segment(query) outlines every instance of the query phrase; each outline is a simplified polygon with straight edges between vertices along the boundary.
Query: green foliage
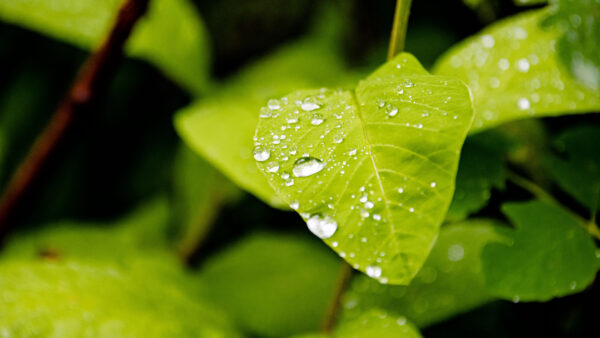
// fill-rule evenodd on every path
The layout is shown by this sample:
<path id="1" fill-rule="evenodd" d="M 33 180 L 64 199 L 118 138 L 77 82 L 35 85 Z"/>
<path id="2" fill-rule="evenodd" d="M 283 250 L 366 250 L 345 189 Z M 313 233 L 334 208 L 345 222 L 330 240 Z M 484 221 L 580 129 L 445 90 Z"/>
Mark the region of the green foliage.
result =
<path id="1" fill-rule="evenodd" d="M 488 132 L 489 133 L 475 135 L 467 139 L 462 149 L 456 181 L 456 187 L 454 195 L 446 217 L 448 220 L 455 221 L 462 220 L 468 217 L 469 215 L 478 211 L 486 205 L 490 197 L 492 188 L 499 189 L 503 189 L 506 178 L 506 170 L 504 160 L 505 152 L 507 148 L 506 142 L 498 135 Z"/>
<path id="2" fill-rule="evenodd" d="M 134 336 L 139 337 L 187 337 L 191 336 L 214 337 L 236 337 L 237 335 L 223 313 L 191 296 L 189 292 L 189 282 L 163 277 L 152 270 L 153 265 L 145 265 L 141 268 L 123 268 L 119 265 L 82 263 L 72 259 L 67 262 L 26 261 L 14 260 L 0 264 L 0 286 L 3 291 L 3 305 L 0 309 L 0 330 L 9 336 L 28 337 L 79 337 L 83 336 L 96 337 Z"/>
<path id="3" fill-rule="evenodd" d="M 200 276 L 206 287 L 207 297 L 229 311 L 240 326 L 248 331 L 261 336 L 285 336 L 319 329 L 331 301 L 341 264 L 339 260 L 318 243 L 302 236 L 260 233 L 252 235 L 213 257 L 200 269 Z"/>
<path id="4" fill-rule="evenodd" d="M 242 188 L 250 192 L 273 206 L 286 208 L 277 197 L 264 178 L 258 171 L 252 157 L 252 138 L 258 119 L 258 110 L 270 98 L 283 95 L 296 88 L 340 84 L 350 80 L 341 79 L 343 73 L 340 56 L 333 50 L 330 41 L 313 38 L 307 38 L 294 44 L 286 46 L 252 65 L 220 88 L 216 94 L 199 101 L 177 113 L 175 123 L 178 133 L 189 146 L 200 154 Z M 223 132 L 222 127 L 226 127 L 229 132 Z"/>
<path id="5" fill-rule="evenodd" d="M 181 145 L 174 163 L 173 188 L 170 205 L 172 212 L 171 222 L 174 242 L 178 243 L 180 254 L 185 257 L 189 256 L 203 241 L 222 206 L 238 198 L 240 194 L 238 189 L 188 147 Z"/>
<path id="6" fill-rule="evenodd" d="M 471 133 L 496 126 L 507 121 L 531 117 L 539 117 L 591 112 L 600 110 L 600 92 L 582 84 L 573 77 L 558 58 L 554 46 L 562 31 L 555 26 L 540 28 L 541 21 L 550 13 L 545 9 L 526 12 L 501 21 L 492 25 L 476 35 L 459 44 L 439 59 L 434 68 L 434 74 L 450 75 L 458 77 L 467 83 L 473 94 L 475 117 Z"/>
<path id="7" fill-rule="evenodd" d="M 343 323 L 337 328 L 332 336 L 337 337 L 359 338 L 366 337 L 397 338 L 420 338 L 421 336 L 417 329 L 402 316 L 398 317 L 389 316 L 388 314 L 380 310 L 370 310 L 354 321 Z"/>
<path id="8" fill-rule="evenodd" d="M 236 337 L 237 334 L 223 312 L 199 297 L 201 285 L 195 281 L 165 252 L 166 246 L 164 232 L 167 219 L 166 203 L 159 201 L 147 205 L 116 224 L 82 224 L 74 222 L 48 225 L 45 229 L 16 237 L 5 250 L 0 258 L 0 287 L 3 291 L 3 305 L 0 309 L 0 331 L 15 336 L 75 337 L 86 336 L 96 337 L 127 336 L 162 337 L 166 336 L 183 337 L 198 335 L 205 337 Z"/>
<path id="9" fill-rule="evenodd" d="M 493 299 L 486 289 L 481 269 L 481 251 L 486 244 L 503 240 L 502 236 L 496 231 L 498 227 L 494 221 L 486 220 L 473 220 L 441 227 L 440 235 L 427 260 L 417 276 L 409 286 L 399 286 L 383 285 L 363 276 L 359 276 L 354 279 L 344 299 L 344 309 L 343 316 L 348 320 L 354 320 L 370 308 L 381 308 L 392 314 L 403 315 L 420 327 L 426 327 L 472 309 Z"/>
<path id="10" fill-rule="evenodd" d="M 548 172 L 561 188 L 573 197 L 580 203 L 590 209 L 594 215 L 600 208 L 600 150 L 598 146 L 600 143 L 600 128 L 593 126 L 583 126 L 570 129 L 558 137 L 556 141 L 556 147 L 560 152 L 557 154 L 550 154 L 545 161 L 545 168 Z"/>
<path id="11" fill-rule="evenodd" d="M 156 0 L 151 2 L 148 12 L 135 29 L 126 47 L 128 54 L 148 61 L 154 64 L 166 74 L 192 93 L 200 93 L 206 90 L 208 82 L 208 37 L 202 21 L 193 5 L 187 0 Z M 51 0 L 13 0 L 0 2 L 0 19 L 13 24 L 29 28 L 88 50 L 94 49 L 99 45 L 111 26 L 121 2 L 120 0 L 87 1 Z"/>
<path id="12" fill-rule="evenodd" d="M 544 25 L 549 26 L 557 26 L 562 35 L 558 41 L 557 49 L 563 63 L 580 82 L 592 89 L 600 90 L 600 49 L 598 38 L 600 34 L 600 1 L 596 0 L 555 0 L 548 18 L 544 21 Z"/>
<path id="13" fill-rule="evenodd" d="M 278 196 L 301 214 L 312 232 L 323 239 L 354 267 L 385 283 L 408 284 L 425 260 L 434 241 L 453 194 L 454 180 L 460 149 L 471 123 L 472 111 L 468 89 L 459 81 L 449 78 L 429 75 L 410 54 L 401 54 L 361 82 L 355 91 L 322 89 L 296 92 L 280 99 L 273 99 L 262 110 L 255 138 L 254 158 Z"/>
<path id="14" fill-rule="evenodd" d="M 506 242 L 488 244 L 482 252 L 483 270 L 487 286 L 491 293 L 499 297 L 515 301 L 543 301 L 581 291 L 593 281 L 598 267 L 595 244 L 589 235 L 583 228 L 583 223 L 567 211 L 557 206 L 539 201 L 520 203 L 508 203 L 503 206 L 503 211 L 515 226 L 515 231 L 502 231 L 510 238 Z"/>

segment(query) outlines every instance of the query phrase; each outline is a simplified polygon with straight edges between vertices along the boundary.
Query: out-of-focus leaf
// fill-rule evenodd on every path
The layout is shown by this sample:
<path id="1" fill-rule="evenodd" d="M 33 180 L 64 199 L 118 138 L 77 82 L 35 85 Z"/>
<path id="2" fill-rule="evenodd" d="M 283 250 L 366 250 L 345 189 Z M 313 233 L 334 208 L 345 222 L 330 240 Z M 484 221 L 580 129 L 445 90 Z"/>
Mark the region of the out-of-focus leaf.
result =
<path id="1" fill-rule="evenodd" d="M 381 310 L 370 310 L 355 320 L 341 323 L 334 332 L 333 337 L 348 338 L 378 337 L 383 338 L 420 338 L 421 336 L 417 328 L 403 316 L 393 316 Z"/>
<path id="2" fill-rule="evenodd" d="M 259 336 L 284 336 L 319 329 L 333 296 L 335 286 L 341 266 L 340 261 L 318 242 L 307 238 L 293 235 L 257 234 L 245 239 L 213 257 L 201 268 L 200 276 L 206 287 L 207 297 L 229 311 L 240 327 Z"/>
<path id="3" fill-rule="evenodd" d="M 497 231 L 496 223 L 488 220 L 471 220 L 442 227 L 439 237 L 426 263 L 409 286 L 399 286 L 383 285 L 363 276 L 356 277 L 352 282 L 348 291 L 344 296 L 343 303 L 344 309 L 343 318 L 354 320 L 362 313 L 371 308 L 380 308 L 396 315 L 403 315 L 420 327 L 426 327 L 477 307 L 493 299 L 486 289 L 481 269 L 481 251 L 487 243 L 504 240 Z"/>
<path id="4" fill-rule="evenodd" d="M 506 166 L 504 162 L 504 152 L 506 149 L 502 146 L 498 147 L 498 144 L 492 145 L 489 143 L 498 139 L 496 134 L 488 133 L 475 135 L 467 139 L 461 151 L 461 156 L 456 181 L 456 186 L 453 198 L 446 217 L 449 221 L 458 221 L 467 218 L 469 215 L 478 211 L 486 205 L 490 197 L 492 188 L 499 189 L 503 189 L 506 178 Z"/>
<path id="5" fill-rule="evenodd" d="M 466 82 L 472 90 L 474 100 L 475 116 L 471 132 L 476 132 L 515 119 L 593 112 L 600 110 L 600 92 L 579 83 L 561 63 L 555 50 L 556 41 L 560 35 L 560 29 L 554 26 L 541 29 L 540 23 L 548 13 L 547 9 L 526 12 L 501 21 L 459 44 L 439 59 L 433 73 L 457 76 Z"/>
<path id="6" fill-rule="evenodd" d="M 159 199 L 141 207 L 137 210 L 120 221 L 107 224 L 99 222 L 91 223 L 86 223 L 70 221 L 51 224 L 45 226 L 31 234 L 24 234 L 16 237 L 9 241 L 3 250 L 0 260 L 19 258 L 35 258 L 46 255 L 59 257 L 107 261 L 119 261 L 133 257 L 143 250 L 146 254 L 164 251 L 167 247 L 166 239 L 168 218 L 168 208 L 165 200 Z"/>
<path id="7" fill-rule="evenodd" d="M 269 101 L 268 106 L 261 109 L 262 115 L 256 130 L 254 156 L 260 169 L 280 198 L 298 211 L 307 222 L 309 228 L 356 268 L 385 283 L 408 284 L 423 264 L 434 242 L 452 197 L 460 150 L 472 121 L 472 107 L 468 90 L 462 82 L 452 78 L 429 75 L 412 55 L 403 52 L 359 84 L 356 90 L 309 90 L 295 92 L 278 100 Z"/>
<path id="8" fill-rule="evenodd" d="M 598 260 L 594 243 L 588 233 L 584 230 L 580 221 L 568 212 L 554 205 L 539 201 L 518 203 L 508 203 L 503 206 L 503 211 L 515 226 L 515 231 L 503 231 L 509 238 L 505 243 L 489 243 L 484 249 L 482 254 L 483 270 L 488 290 L 495 296 L 515 301 L 543 301 L 579 292 L 593 282 L 598 266 Z"/>
<path id="9" fill-rule="evenodd" d="M 217 309 L 197 299 L 185 290 L 191 285 L 181 270 L 176 278 L 163 278 L 152 270 L 152 265 L 144 265 L 143 269 L 124 268 L 110 264 L 89 264 L 71 260 L 65 262 L 18 260 L 4 261 L 0 264 L 0 284 L 3 300 L 0 309 L 0 331 L 5 335 L 19 337 L 127 337 L 234 337 L 238 336 L 224 314 Z"/>
<path id="10" fill-rule="evenodd" d="M 286 208 L 276 196 L 264 177 L 259 172 L 252 157 L 252 138 L 258 119 L 259 109 L 270 98 L 277 97 L 297 88 L 339 84 L 347 82 L 344 78 L 341 59 L 328 41 L 308 38 L 283 48 L 250 66 L 221 88 L 218 92 L 206 99 L 201 100 L 177 113 L 175 120 L 175 126 L 180 136 L 191 148 L 199 153 L 235 183 L 273 206 Z"/>
<path id="11" fill-rule="evenodd" d="M 548 18 L 544 21 L 544 26 L 558 27 L 562 34 L 558 42 L 558 52 L 563 63 L 580 82 L 592 89 L 599 90 L 600 86 L 600 1 L 596 0 L 556 0 L 551 7 L 551 13 Z"/>
<path id="12" fill-rule="evenodd" d="M 197 154 L 184 145 L 180 148 L 174 164 L 173 191 L 171 202 L 172 215 L 171 219 L 175 240 L 179 245 L 180 254 L 184 257 L 188 257 L 204 238 L 212 223 L 223 205 L 235 199 L 239 196 L 240 191 L 216 170 L 206 162 Z"/>
<path id="13" fill-rule="evenodd" d="M 549 154 L 545 160 L 545 168 L 561 188 L 572 196 L 580 203 L 588 208 L 593 212 L 597 212 L 600 208 L 600 128 L 593 126 L 584 126 L 571 129 L 559 136 L 556 142 L 557 147 L 560 152 L 558 155 L 553 154 Z"/>
<path id="14" fill-rule="evenodd" d="M 207 32 L 199 15 L 193 5 L 187 0 L 154 0 L 151 4 L 148 12 L 133 32 L 126 48 L 128 53 L 132 56 L 141 58 L 154 64 L 166 74 L 192 93 L 199 93 L 206 89 L 208 78 L 209 57 Z M 12 0 L 0 2 L 0 19 L 17 25 L 26 27 L 86 49 L 93 49 L 100 43 L 110 28 L 122 0 L 108 0 L 98 1 L 82 0 L 78 1 L 62 0 Z"/>
<path id="15" fill-rule="evenodd" d="M 329 337 L 336 338 L 358 338 L 375 337 L 388 338 L 420 338 L 421 335 L 416 327 L 403 316 L 395 316 L 378 309 L 373 309 L 363 313 L 357 320 L 347 321 L 343 321 L 337 325 L 333 332 L 328 334 L 324 333 L 311 333 L 293 336 L 293 338 L 325 338 Z"/>

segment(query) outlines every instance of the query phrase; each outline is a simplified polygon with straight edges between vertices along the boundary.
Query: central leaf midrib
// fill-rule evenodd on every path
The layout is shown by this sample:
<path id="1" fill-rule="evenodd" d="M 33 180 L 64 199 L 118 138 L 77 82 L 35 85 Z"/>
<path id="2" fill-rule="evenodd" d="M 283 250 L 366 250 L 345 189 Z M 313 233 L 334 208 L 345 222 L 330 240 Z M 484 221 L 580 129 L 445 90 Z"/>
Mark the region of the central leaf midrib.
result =
<path id="1" fill-rule="evenodd" d="M 371 142 L 370 142 L 366 128 L 366 122 L 363 120 L 360 103 L 356 95 L 355 89 L 351 91 L 353 101 L 357 108 L 357 113 L 362 131 L 365 138 L 365 143 L 368 148 L 368 155 L 371 160 L 372 165 L 375 173 L 385 206 L 386 214 L 391 227 L 391 236 L 394 242 L 396 241 L 394 235 L 396 232 L 390 208 L 389 207 L 389 202 L 384 188 L 382 182 L 375 160 L 374 155 L 371 148 Z M 383 241 L 383 243 L 379 246 L 378 251 L 379 251 L 381 247 L 387 241 Z"/>

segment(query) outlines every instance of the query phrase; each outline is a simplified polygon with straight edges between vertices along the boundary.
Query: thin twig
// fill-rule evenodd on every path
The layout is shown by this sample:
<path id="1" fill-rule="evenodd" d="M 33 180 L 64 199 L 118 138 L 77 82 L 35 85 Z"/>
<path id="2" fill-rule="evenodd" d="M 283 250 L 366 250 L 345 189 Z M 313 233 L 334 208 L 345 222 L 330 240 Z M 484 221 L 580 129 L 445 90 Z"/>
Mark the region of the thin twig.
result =
<path id="1" fill-rule="evenodd" d="M 566 209 L 563 205 L 550 194 L 541 187 L 535 183 L 509 170 L 506 177 L 512 182 L 530 193 L 539 199 L 558 206 L 564 209 Z M 590 222 L 572 211 L 571 213 L 579 222 L 582 227 L 592 236 L 598 240 L 600 240 L 600 231 L 593 218 Z"/>
<path id="2" fill-rule="evenodd" d="M 397 0 L 394 17 L 393 27 L 392 28 L 389 46 L 387 59 L 390 60 L 396 55 L 403 51 L 405 43 L 409 12 L 410 12 L 411 0 Z"/>
<path id="3" fill-rule="evenodd" d="M 125 0 L 119 11 L 117 18 L 109 34 L 97 50 L 89 57 L 81 68 L 72 86 L 60 104 L 46 127 L 37 138 L 27 156 L 14 172 L 0 200 L 0 240 L 7 235 L 9 224 L 9 220 L 15 208 L 26 193 L 54 152 L 75 119 L 82 114 L 107 87 L 109 81 L 116 70 L 123 51 L 124 45 L 137 21 L 145 12 L 148 6 L 149 0 Z"/>
<path id="4" fill-rule="evenodd" d="M 342 297 L 345 291 L 347 285 L 352 275 L 352 269 L 350 265 L 346 262 L 342 260 L 342 265 L 339 273 L 338 278 L 334 292 L 334 295 L 325 316 L 322 327 L 322 331 L 326 333 L 331 332 L 334 326 L 341 304 Z"/>

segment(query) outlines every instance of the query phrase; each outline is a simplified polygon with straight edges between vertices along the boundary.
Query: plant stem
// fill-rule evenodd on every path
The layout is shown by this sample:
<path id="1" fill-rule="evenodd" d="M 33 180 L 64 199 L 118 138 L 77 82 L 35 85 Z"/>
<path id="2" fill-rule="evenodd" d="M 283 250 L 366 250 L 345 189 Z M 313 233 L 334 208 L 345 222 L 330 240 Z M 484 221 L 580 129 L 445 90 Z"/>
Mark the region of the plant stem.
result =
<path id="1" fill-rule="evenodd" d="M 508 170 L 507 175 L 508 180 L 509 180 L 518 186 L 529 192 L 536 197 L 541 200 L 554 204 L 561 205 L 556 199 L 537 184 L 525 178 L 510 170 Z"/>
<path id="2" fill-rule="evenodd" d="M 391 33 L 387 59 L 390 60 L 396 55 L 403 51 L 405 43 L 409 12 L 410 12 L 411 0 L 397 0 L 396 5 L 393 25 Z"/>
<path id="3" fill-rule="evenodd" d="M 149 0 L 125 0 L 119 11 L 117 18 L 109 34 L 97 50 L 89 57 L 81 68 L 72 86 L 60 104 L 44 130 L 37 138 L 27 155 L 12 175 L 0 200 L 0 240 L 7 235 L 9 220 L 15 208 L 41 172 L 44 166 L 55 152 L 58 145 L 77 117 L 82 115 L 108 86 L 109 81 L 116 70 L 123 51 L 123 47 L 137 21 L 145 12 L 148 6 Z"/>
<path id="4" fill-rule="evenodd" d="M 529 192 L 533 195 L 539 199 L 550 203 L 558 206 L 564 209 L 567 209 L 551 195 L 541 187 L 535 183 L 509 170 L 507 174 L 507 178 L 512 182 L 518 186 Z M 579 222 L 582 227 L 592 236 L 598 240 L 600 240 L 600 230 L 596 224 L 594 219 L 587 221 L 582 217 L 571 211 L 571 213 Z"/>
<path id="5" fill-rule="evenodd" d="M 322 329 L 323 332 L 327 333 L 331 332 L 335 323 L 338 312 L 341 305 L 341 300 L 347 285 L 352 275 L 352 269 L 350 265 L 346 262 L 342 260 L 342 265 L 339 273 L 337 282 L 334 291 L 334 295 L 332 299 L 323 322 Z"/>

